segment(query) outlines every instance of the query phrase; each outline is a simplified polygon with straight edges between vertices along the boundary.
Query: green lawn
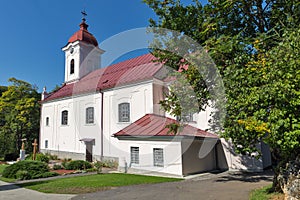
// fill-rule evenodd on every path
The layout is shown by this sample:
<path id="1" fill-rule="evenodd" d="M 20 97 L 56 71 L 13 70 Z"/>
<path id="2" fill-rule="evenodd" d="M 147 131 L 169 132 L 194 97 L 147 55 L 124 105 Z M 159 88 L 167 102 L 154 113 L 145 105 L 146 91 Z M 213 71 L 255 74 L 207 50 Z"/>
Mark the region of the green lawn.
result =
<path id="1" fill-rule="evenodd" d="M 284 199 L 284 195 L 282 194 L 270 192 L 272 191 L 271 188 L 272 190 L 272 185 L 270 185 L 259 189 L 256 189 L 251 192 L 249 200 L 270 200 L 275 199 L 279 200 L 280 199 Z"/>
<path id="2" fill-rule="evenodd" d="M 77 177 L 64 178 L 46 181 L 20 184 L 20 186 L 30 189 L 35 190 L 46 193 L 76 194 L 92 192 L 111 189 L 112 188 L 122 186 L 141 184 L 158 183 L 164 182 L 179 181 L 183 179 L 169 178 L 137 175 L 127 174 L 121 174 L 115 173 L 117 174 L 105 174 L 89 175 L 85 176 Z"/>

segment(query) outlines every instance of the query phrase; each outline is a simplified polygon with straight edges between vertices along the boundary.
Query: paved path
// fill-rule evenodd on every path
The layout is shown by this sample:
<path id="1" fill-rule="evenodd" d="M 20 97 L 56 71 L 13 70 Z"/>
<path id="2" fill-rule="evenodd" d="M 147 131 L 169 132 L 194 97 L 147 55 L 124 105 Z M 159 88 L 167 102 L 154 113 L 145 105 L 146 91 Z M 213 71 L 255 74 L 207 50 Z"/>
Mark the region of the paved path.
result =
<path id="1" fill-rule="evenodd" d="M 261 187 L 270 184 L 272 181 L 272 173 L 270 172 L 262 174 L 260 173 L 253 173 L 227 172 L 216 175 L 209 175 L 196 177 L 191 179 L 179 182 L 164 183 L 148 185 L 142 185 L 122 187 L 106 191 L 87 194 L 77 196 L 71 199 L 74 200 L 80 200 L 78 199 L 93 200 L 97 199 L 106 200 L 131 200 L 135 199 L 142 200 L 149 200 L 153 199 L 157 200 L 161 199 L 168 200 L 249 200 L 249 192 L 253 189 Z"/>
<path id="2" fill-rule="evenodd" d="M 21 188 L 11 183 L 7 183 L 2 181 L 0 181 L 0 199 L 3 200 L 66 200 L 70 199 L 76 195 L 70 195 L 52 194 L 48 194 L 42 193 L 35 191 L 23 188 Z"/>
<path id="3" fill-rule="evenodd" d="M 78 200 L 80 199 L 91 200 L 99 199 L 104 200 L 130 200 L 134 199 L 143 200 L 149 200 L 154 199 L 158 200 L 162 199 L 167 200 L 222 200 L 248 200 L 249 196 L 249 192 L 253 189 L 270 184 L 272 181 L 272 172 L 269 171 L 264 173 L 251 173 L 231 172 L 227 172 L 219 174 L 208 174 L 210 173 L 190 177 L 190 179 L 178 182 L 163 183 L 157 184 L 141 185 L 121 187 L 107 191 L 85 194 L 76 196 L 74 195 L 50 194 L 46 194 L 23 188 L 21 188 L 13 184 L 0 181 L 0 199 L 3 200 L 49 200 L 65 200 L 69 199 Z"/>

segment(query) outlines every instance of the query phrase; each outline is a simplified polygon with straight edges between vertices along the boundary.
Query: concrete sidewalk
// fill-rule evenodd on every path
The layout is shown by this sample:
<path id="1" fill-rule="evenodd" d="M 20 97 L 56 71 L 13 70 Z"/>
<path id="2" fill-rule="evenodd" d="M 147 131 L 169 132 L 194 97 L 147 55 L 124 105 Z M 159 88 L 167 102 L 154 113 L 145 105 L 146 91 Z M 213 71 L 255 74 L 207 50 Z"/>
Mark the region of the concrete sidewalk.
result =
<path id="1" fill-rule="evenodd" d="M 12 183 L 8 183 L 1 181 L 0 182 L 0 199 L 3 200 L 50 200 L 66 200 L 70 199 L 76 195 L 55 194 L 49 194 L 41 193 L 36 191 L 23 188 L 17 186 Z"/>

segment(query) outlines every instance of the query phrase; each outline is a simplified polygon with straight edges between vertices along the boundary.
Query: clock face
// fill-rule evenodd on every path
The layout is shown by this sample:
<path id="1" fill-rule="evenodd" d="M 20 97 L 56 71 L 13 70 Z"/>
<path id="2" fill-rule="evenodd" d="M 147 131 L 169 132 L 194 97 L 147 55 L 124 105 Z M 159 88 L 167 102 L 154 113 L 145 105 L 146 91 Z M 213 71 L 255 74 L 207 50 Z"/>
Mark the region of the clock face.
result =
<path id="1" fill-rule="evenodd" d="M 71 55 L 74 51 L 74 48 L 72 47 L 70 51 Z"/>

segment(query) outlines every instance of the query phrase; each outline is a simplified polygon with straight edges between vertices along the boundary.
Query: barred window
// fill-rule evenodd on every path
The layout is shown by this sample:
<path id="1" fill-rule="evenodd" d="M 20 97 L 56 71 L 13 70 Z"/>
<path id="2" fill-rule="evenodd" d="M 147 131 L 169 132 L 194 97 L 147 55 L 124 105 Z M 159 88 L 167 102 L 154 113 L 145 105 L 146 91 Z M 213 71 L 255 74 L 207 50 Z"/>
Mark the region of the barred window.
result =
<path id="1" fill-rule="evenodd" d="M 139 147 L 131 147 L 130 151 L 131 155 L 130 153 L 131 157 L 131 163 L 135 164 L 139 164 Z"/>
<path id="2" fill-rule="evenodd" d="M 68 112 L 69 111 L 66 110 L 62 111 L 62 115 L 61 122 L 62 125 L 68 125 Z"/>
<path id="3" fill-rule="evenodd" d="M 118 105 L 119 117 L 119 122 L 129 122 L 130 120 L 130 104 L 128 103 L 122 103 Z"/>
<path id="4" fill-rule="evenodd" d="M 153 154 L 154 166 L 163 167 L 164 165 L 164 160 L 163 149 L 161 148 L 154 148 L 153 150 Z"/>
<path id="5" fill-rule="evenodd" d="M 94 123 L 94 107 L 90 107 L 86 108 L 86 124 L 90 124 Z"/>

